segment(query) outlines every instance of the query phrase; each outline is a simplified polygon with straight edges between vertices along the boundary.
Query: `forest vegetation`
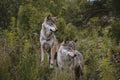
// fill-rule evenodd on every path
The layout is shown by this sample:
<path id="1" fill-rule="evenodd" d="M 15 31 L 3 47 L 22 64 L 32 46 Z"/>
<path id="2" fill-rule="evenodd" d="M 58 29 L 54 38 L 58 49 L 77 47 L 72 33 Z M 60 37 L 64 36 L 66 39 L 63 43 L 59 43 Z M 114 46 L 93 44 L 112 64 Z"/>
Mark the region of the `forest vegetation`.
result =
<path id="1" fill-rule="evenodd" d="M 58 32 L 56 33 L 55 34 L 60 44 L 66 37 L 72 40 L 77 39 L 78 41 L 76 46 L 77 50 L 81 52 L 83 54 L 84 60 L 84 71 L 83 69 L 84 74 L 81 78 L 81 80 L 118 80 L 119 77 L 120 79 L 120 8 L 119 3 L 120 5 L 120 0 L 1 0 L 0 3 L 0 80 L 70 80 L 70 75 L 65 71 L 61 72 L 61 73 L 56 69 L 52 71 L 49 68 L 48 62 L 47 59 L 47 55 L 45 58 L 45 62 L 44 66 L 40 66 L 40 59 L 39 55 L 41 54 L 40 47 L 40 41 L 39 41 L 41 26 L 42 28 L 42 23 L 45 17 L 50 14 L 52 16 L 58 16 L 57 24 L 56 24 L 58 28 Z"/>

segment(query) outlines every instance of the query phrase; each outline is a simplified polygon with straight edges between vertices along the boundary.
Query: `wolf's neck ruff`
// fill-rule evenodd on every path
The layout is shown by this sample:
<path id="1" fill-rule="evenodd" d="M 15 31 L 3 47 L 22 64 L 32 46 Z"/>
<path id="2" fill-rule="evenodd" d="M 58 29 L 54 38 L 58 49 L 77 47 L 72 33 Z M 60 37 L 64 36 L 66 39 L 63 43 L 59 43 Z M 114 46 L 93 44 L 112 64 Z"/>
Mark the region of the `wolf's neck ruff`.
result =
<path id="1" fill-rule="evenodd" d="M 42 40 L 46 40 L 47 41 L 51 40 L 54 36 L 53 32 L 50 32 L 48 35 L 46 30 L 45 29 L 44 32 L 45 37 L 42 37 Z"/>
<path id="2" fill-rule="evenodd" d="M 46 40 L 47 41 L 51 40 L 54 36 L 54 33 L 50 31 L 50 26 L 48 24 L 44 23 L 43 23 L 42 27 L 43 25 L 42 29 L 43 27 L 43 32 L 44 36 L 42 36 L 42 40 Z"/>

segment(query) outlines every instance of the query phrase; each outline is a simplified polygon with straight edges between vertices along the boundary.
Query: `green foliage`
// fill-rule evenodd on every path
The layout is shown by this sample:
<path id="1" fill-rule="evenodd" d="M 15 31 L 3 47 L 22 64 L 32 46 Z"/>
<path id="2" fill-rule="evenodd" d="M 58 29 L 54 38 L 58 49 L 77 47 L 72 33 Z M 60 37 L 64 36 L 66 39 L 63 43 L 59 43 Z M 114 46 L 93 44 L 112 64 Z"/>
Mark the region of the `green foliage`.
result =
<path id="1" fill-rule="evenodd" d="M 120 34 L 120 22 L 117 22 L 113 24 L 111 30 L 112 36 L 115 40 L 116 44 L 118 44 L 119 46 L 120 40 L 120 36 L 119 38 Z"/>
<path id="2" fill-rule="evenodd" d="M 60 44 L 65 38 L 69 38 L 71 40 L 78 39 L 78 41 L 76 47 L 83 55 L 85 64 L 84 65 L 84 71 L 83 69 L 84 75 L 80 78 L 83 80 L 116 80 L 120 75 L 119 70 L 120 72 L 120 65 L 117 61 L 116 63 L 116 58 L 113 57 L 119 53 L 120 53 L 120 49 L 119 44 L 120 39 L 119 34 L 120 36 L 120 28 L 119 17 L 117 18 L 115 17 L 116 20 L 113 19 L 114 14 L 110 12 L 112 17 L 112 21 L 116 21 L 117 22 L 112 22 L 107 25 L 102 26 L 104 25 L 101 24 L 102 20 L 100 16 L 99 15 L 93 16 L 95 15 L 89 17 L 89 10 L 92 6 L 100 7 L 99 3 L 95 4 L 90 3 L 85 0 L 63 0 L 65 1 L 57 0 L 23 0 L 19 1 L 13 0 L 10 1 L 6 0 L 2 0 L 0 4 L 1 13 L 0 14 L 0 69 L 0 80 L 57 80 L 70 80 L 71 78 L 68 71 L 64 71 L 62 72 L 58 70 L 58 68 L 53 69 L 55 70 L 50 70 L 47 58 L 47 54 L 45 54 L 45 64 L 42 66 L 40 66 L 40 51 L 39 32 L 41 28 L 42 23 L 45 17 L 49 14 L 59 17 L 57 22 L 58 32 L 56 33 L 55 34 Z M 118 17 L 119 10 L 118 12 L 118 2 L 114 1 L 113 6 L 107 5 L 111 11 L 111 7 L 114 9 L 116 6 L 115 12 Z M 86 24 L 86 26 L 82 28 L 81 27 L 77 27 L 75 26 L 80 26 L 81 22 L 83 23 L 87 20 L 88 20 L 88 24 Z M 108 4 L 112 4 L 112 0 L 107 1 L 101 0 L 105 5 Z M 98 36 L 101 32 L 102 36 Z M 83 14 L 87 11 L 88 11 L 86 14 Z M 3 29 L 5 26 L 6 30 Z M 103 16 L 105 15 L 101 14 L 99 14 Z M 7 6 L 8 7 L 3 7 L 3 6 Z M 92 10 L 90 10 L 91 14 Z M 116 44 L 113 43 L 116 42 Z"/>
<path id="3" fill-rule="evenodd" d="M 60 80 L 72 80 L 72 76 L 70 76 L 71 72 L 66 71 L 68 70 L 60 71 L 56 69 L 52 72 L 52 73 L 49 79 L 50 80 L 57 80 L 55 79 Z"/>
<path id="4" fill-rule="evenodd" d="M 86 1 L 87 0 L 73 0 L 75 1 L 70 0 L 66 0 L 67 5 L 66 3 L 65 6 L 66 4 L 65 9 L 65 14 L 63 16 L 67 22 L 67 23 L 71 23 L 77 26 L 79 26 L 80 25 L 80 21 L 83 16 L 82 12 L 86 11 L 85 10 L 85 5 L 87 4 Z"/>
<path id="5" fill-rule="evenodd" d="M 65 21 L 63 20 L 65 19 L 60 18 L 58 21 L 58 28 L 59 30 L 56 35 L 57 35 L 58 40 L 61 42 L 66 38 L 69 38 L 71 40 L 75 39 L 77 35 L 76 35 L 78 32 L 77 28 L 70 23 L 66 25 Z M 61 34 L 62 34 L 62 35 L 61 36 Z"/>
<path id="6" fill-rule="evenodd" d="M 36 30 L 38 26 L 37 26 L 41 21 L 42 23 L 40 16 L 41 18 L 40 14 L 41 15 L 37 9 L 38 8 L 36 8 L 31 4 L 28 4 L 20 6 L 18 16 L 18 25 L 21 29 L 26 31 L 31 32 L 31 28 L 33 32 L 34 31 Z"/>
<path id="7" fill-rule="evenodd" d="M 120 73 L 119 74 L 120 67 L 119 69 L 120 63 L 119 64 L 120 58 L 120 54 L 119 56 L 120 50 L 120 46 L 112 46 L 111 50 L 112 54 L 112 59 L 114 66 L 115 70 L 113 71 L 115 71 L 115 75 L 119 77 Z"/>
<path id="8" fill-rule="evenodd" d="M 120 1 L 118 0 L 111 0 L 112 7 L 114 15 L 118 17 L 120 17 L 120 10 L 119 12 L 120 6 L 119 5 Z"/>
<path id="9" fill-rule="evenodd" d="M 59 41 L 62 41 L 63 40 L 65 36 L 60 34 L 64 34 L 64 29 L 66 25 L 65 20 L 63 18 L 59 18 L 57 24 L 58 29 L 59 29 L 57 33 L 55 34 L 58 36 L 56 36 Z M 62 37 L 59 37 L 60 36 Z"/>
<path id="10" fill-rule="evenodd" d="M 18 78 L 17 76 L 18 80 L 22 80 L 20 79 L 24 80 L 26 79 L 29 80 L 35 80 L 37 77 L 38 72 L 38 68 L 36 64 L 36 60 L 35 57 L 36 59 L 35 54 L 28 53 L 30 54 L 24 53 L 25 54 L 21 55 L 21 58 L 19 63 L 17 67 L 17 72 Z"/>
<path id="11" fill-rule="evenodd" d="M 9 77 L 10 79 L 9 68 L 11 65 L 11 60 L 8 54 L 7 53 L 3 53 L 1 54 L 0 55 L 0 79 L 3 80 L 10 80 Z"/>
<path id="12" fill-rule="evenodd" d="M 112 62 L 107 59 L 103 59 L 101 64 L 100 67 L 102 72 L 100 74 L 101 80 L 116 80 L 115 75 L 113 71 L 114 71 L 114 69 L 112 65 L 110 65 L 111 63 Z M 108 73 L 109 73 L 109 74 L 108 75 Z"/>

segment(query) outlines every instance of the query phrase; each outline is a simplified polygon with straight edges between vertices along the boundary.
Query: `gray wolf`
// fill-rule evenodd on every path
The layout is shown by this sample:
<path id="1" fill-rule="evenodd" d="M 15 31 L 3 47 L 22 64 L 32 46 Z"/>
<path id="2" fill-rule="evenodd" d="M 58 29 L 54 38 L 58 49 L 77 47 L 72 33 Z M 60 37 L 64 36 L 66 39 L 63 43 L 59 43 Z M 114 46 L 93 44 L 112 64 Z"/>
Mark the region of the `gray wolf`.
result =
<path id="1" fill-rule="evenodd" d="M 40 36 L 41 50 L 41 64 L 44 64 L 44 58 L 45 50 L 48 54 L 48 59 L 50 66 L 50 68 L 53 68 L 53 64 L 54 64 L 55 57 L 58 47 L 58 42 L 54 33 L 58 30 L 57 29 L 56 23 L 57 17 L 51 17 L 49 14 L 44 20 L 44 22 L 42 24 L 42 28 L 40 32 Z"/>
<path id="2" fill-rule="evenodd" d="M 72 73 L 72 76 L 73 80 L 78 79 L 81 77 L 79 76 L 83 74 L 83 73 L 82 69 L 83 71 L 83 65 L 84 61 L 83 60 L 83 56 L 79 51 L 75 49 L 76 40 L 74 41 L 64 40 L 61 44 L 59 50 L 58 48 L 57 60 L 58 66 L 60 70 L 64 70 L 69 69 L 70 73 Z"/>

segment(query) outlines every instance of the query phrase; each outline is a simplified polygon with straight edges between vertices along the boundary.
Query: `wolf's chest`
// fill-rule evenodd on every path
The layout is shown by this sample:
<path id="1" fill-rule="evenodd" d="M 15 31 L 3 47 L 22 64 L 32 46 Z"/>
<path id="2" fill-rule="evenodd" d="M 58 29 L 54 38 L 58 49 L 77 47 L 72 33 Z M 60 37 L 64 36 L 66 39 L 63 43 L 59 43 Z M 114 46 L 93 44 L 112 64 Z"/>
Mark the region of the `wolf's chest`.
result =
<path id="1" fill-rule="evenodd" d="M 47 40 L 43 43 L 46 44 L 47 44 L 51 47 L 53 44 L 53 40 L 52 39 L 48 41 Z"/>

